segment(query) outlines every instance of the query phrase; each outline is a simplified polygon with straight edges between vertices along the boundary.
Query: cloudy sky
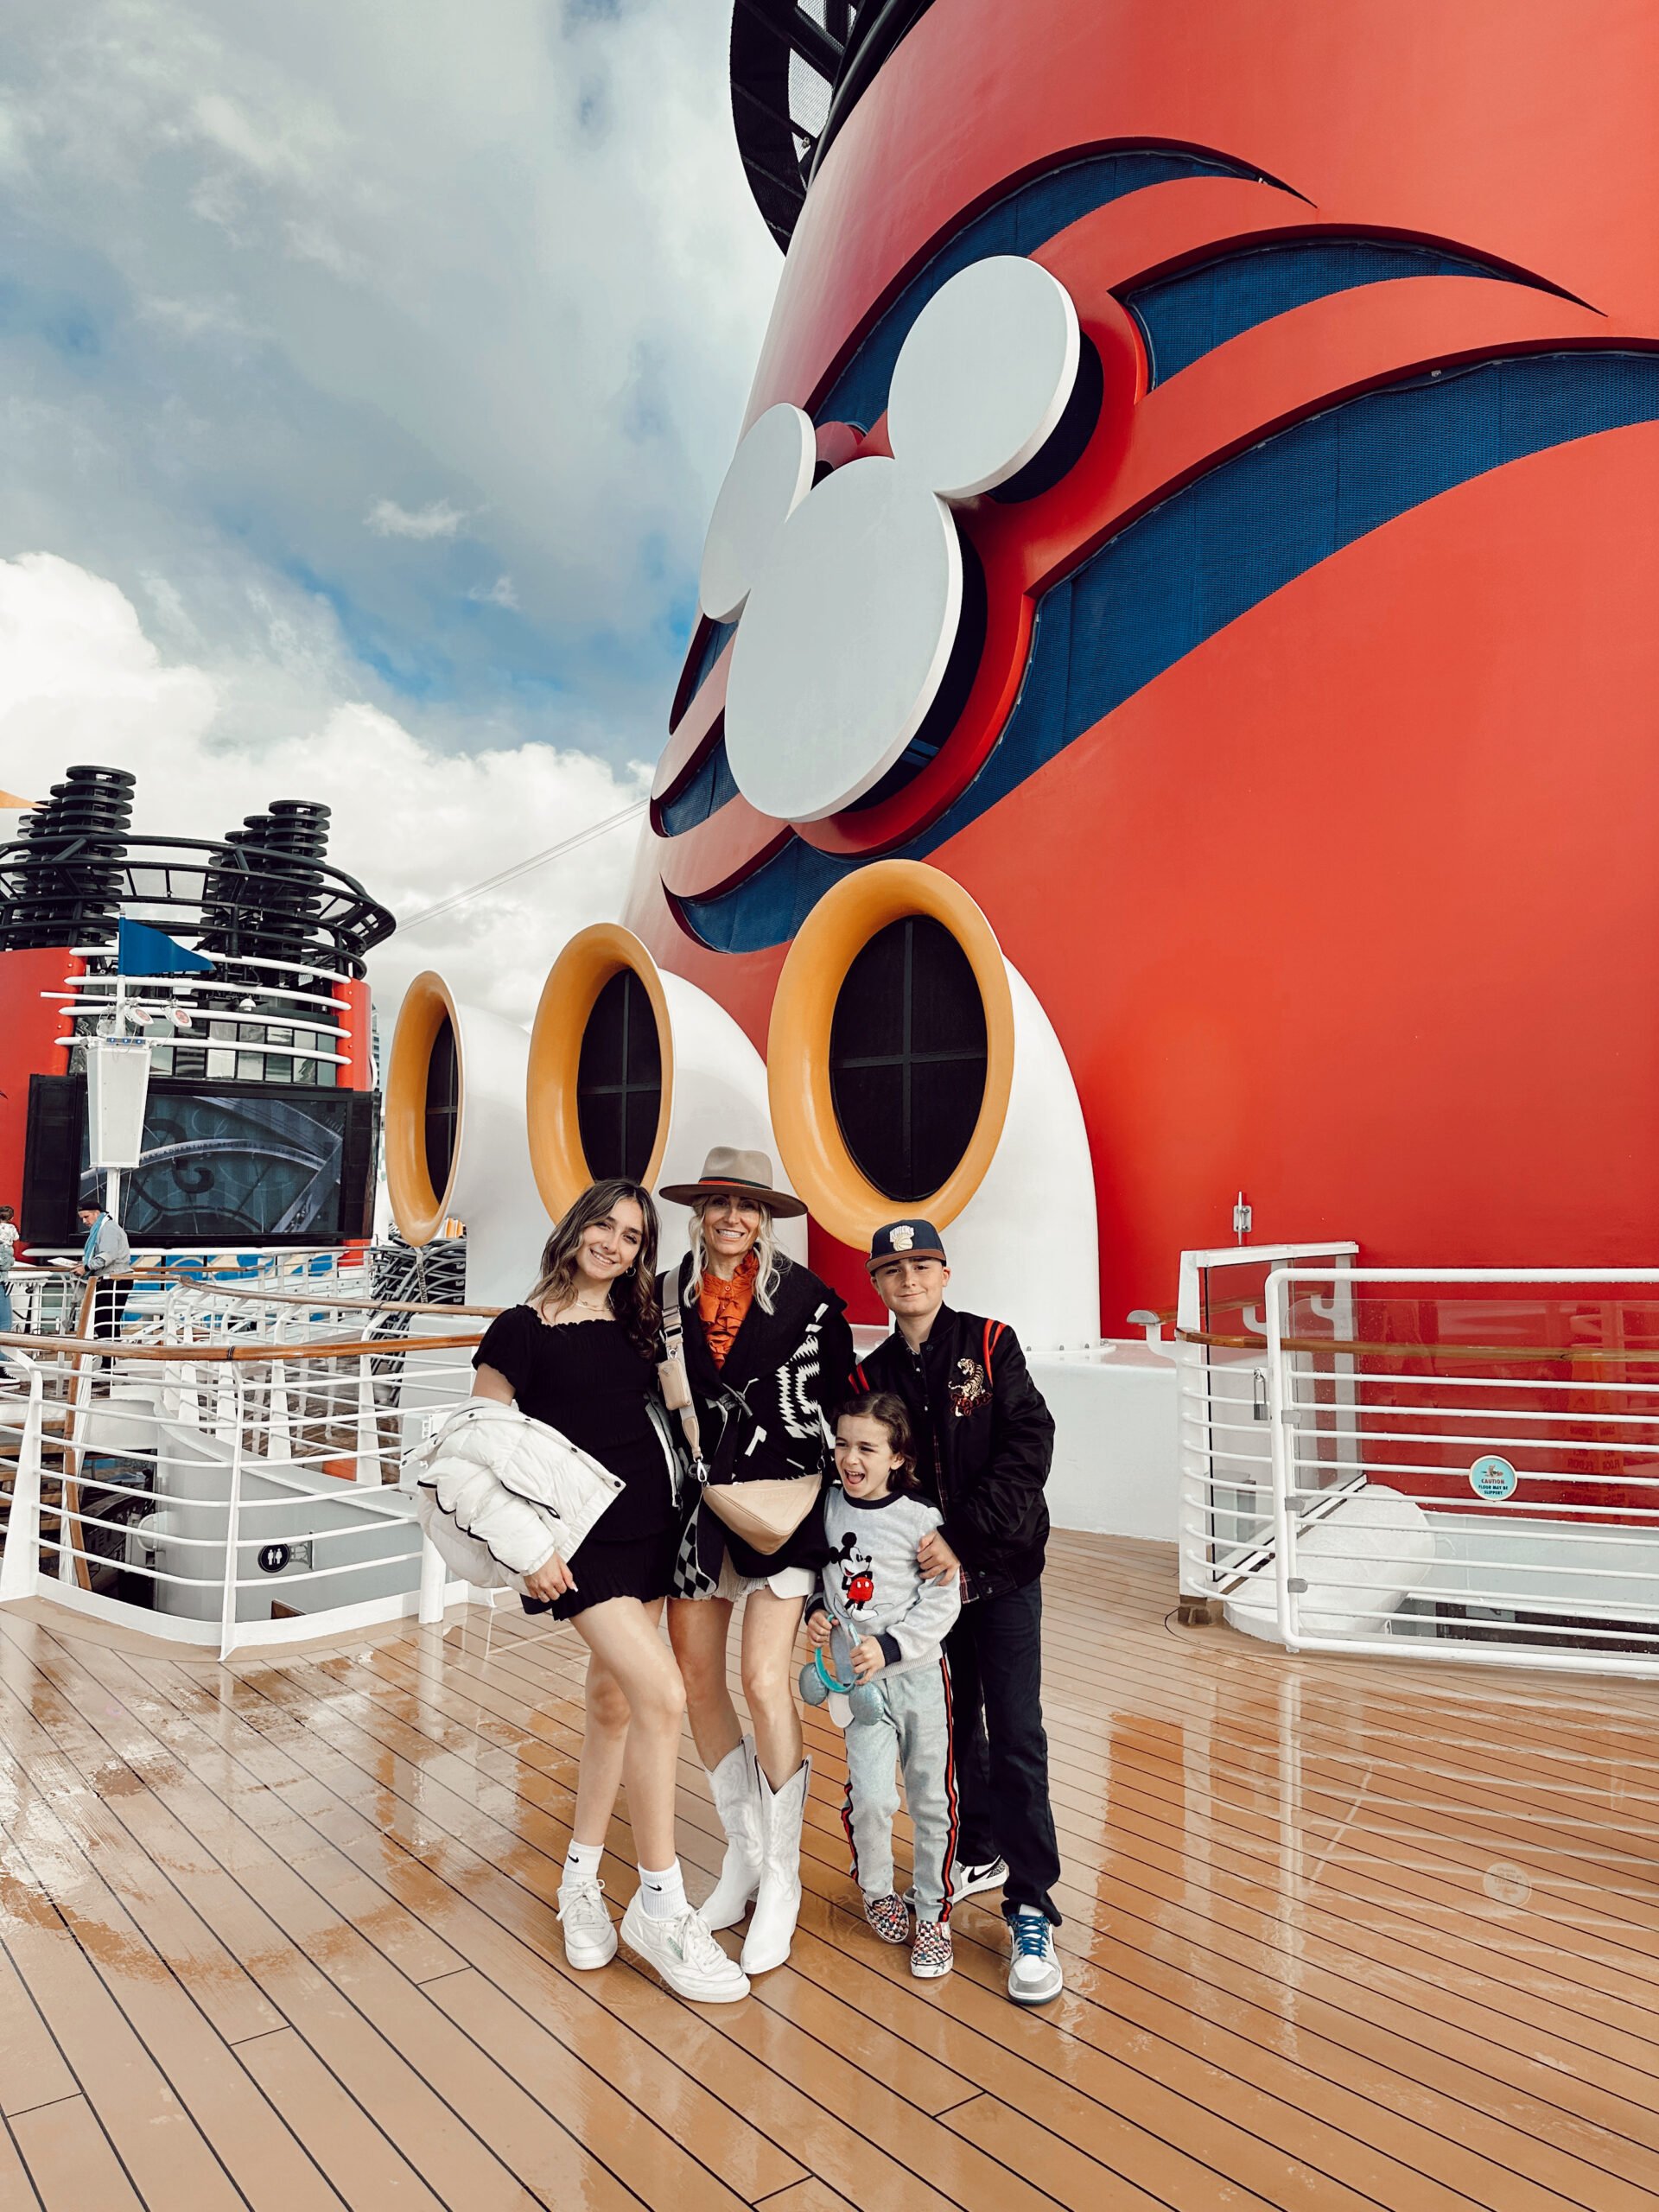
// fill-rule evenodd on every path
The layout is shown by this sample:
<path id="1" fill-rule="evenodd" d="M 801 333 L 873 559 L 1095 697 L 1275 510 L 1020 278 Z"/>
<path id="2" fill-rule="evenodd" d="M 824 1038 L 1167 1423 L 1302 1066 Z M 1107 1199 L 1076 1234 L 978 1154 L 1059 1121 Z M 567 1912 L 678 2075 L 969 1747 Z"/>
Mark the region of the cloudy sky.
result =
<path id="1" fill-rule="evenodd" d="M 725 62 L 731 0 L 55 0 L 0 4 L 0 785 L 34 797 L 73 760 L 136 769 L 141 829 L 214 835 L 277 797 L 321 798 L 338 810 L 334 856 L 407 916 L 627 803 L 655 755 L 691 615 L 701 531 L 732 446 L 780 261 L 748 198 L 733 141 Z M 632 844 L 626 830 L 388 949 L 377 977 L 388 1000 L 416 967 L 439 963 L 479 996 L 527 1019 L 547 961 L 575 925 L 614 913 Z"/>

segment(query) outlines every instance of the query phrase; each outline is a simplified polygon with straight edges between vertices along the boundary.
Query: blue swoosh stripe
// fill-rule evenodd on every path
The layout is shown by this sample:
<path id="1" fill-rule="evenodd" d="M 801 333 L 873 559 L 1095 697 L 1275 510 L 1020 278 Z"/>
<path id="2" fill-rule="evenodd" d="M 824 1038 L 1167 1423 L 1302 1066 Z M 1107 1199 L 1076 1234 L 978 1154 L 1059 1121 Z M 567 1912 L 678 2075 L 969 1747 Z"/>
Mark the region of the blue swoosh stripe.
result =
<path id="1" fill-rule="evenodd" d="M 1346 290 L 1397 279 L 1447 276 L 1524 283 L 1529 281 L 1469 257 L 1390 241 L 1327 236 L 1262 245 L 1223 256 L 1122 294 L 1123 303 L 1140 323 L 1147 346 L 1153 387 L 1243 332 L 1309 302 Z"/>
<path id="2" fill-rule="evenodd" d="M 1210 636 L 1345 545 L 1449 489 L 1522 456 L 1618 428 L 1659 419 L 1659 353 L 1583 351 L 1514 357 L 1381 388 L 1306 418 L 1198 478 L 1121 531 L 1040 601 L 1027 677 L 1001 739 L 972 785 L 927 832 L 900 850 L 906 857 L 924 857 L 998 803 L 1071 742 Z M 825 890 L 863 862 L 826 855 L 797 838 L 733 891 L 711 899 L 677 901 L 686 925 L 714 950 L 741 953 L 788 942 Z"/>
<path id="3" fill-rule="evenodd" d="M 1128 194 L 1179 178 L 1224 176 L 1273 183 L 1259 171 L 1222 157 L 1160 149 L 1125 150 L 1090 156 L 1030 180 L 967 224 L 915 275 L 868 332 L 813 412 L 816 422 L 846 421 L 868 429 L 885 411 L 893 370 L 903 341 L 924 307 L 952 276 L 982 259 L 1001 253 L 1028 255 L 1082 216 Z"/>

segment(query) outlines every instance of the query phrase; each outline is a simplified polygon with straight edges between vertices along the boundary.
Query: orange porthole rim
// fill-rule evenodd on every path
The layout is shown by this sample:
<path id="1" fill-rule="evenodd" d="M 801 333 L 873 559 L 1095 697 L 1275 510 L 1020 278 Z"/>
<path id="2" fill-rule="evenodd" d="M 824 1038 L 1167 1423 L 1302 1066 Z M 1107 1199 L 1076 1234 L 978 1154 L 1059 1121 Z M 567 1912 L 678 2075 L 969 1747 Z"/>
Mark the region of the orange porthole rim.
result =
<path id="1" fill-rule="evenodd" d="M 409 986 L 399 1010 L 385 1081 L 385 1141 L 388 1196 L 400 1234 L 412 1245 L 423 1246 L 441 1233 L 448 1211 L 447 1203 L 461 1152 L 466 1105 L 461 1023 L 452 995 L 441 976 L 430 970 L 420 973 Z M 457 1047 L 459 1107 L 449 1174 L 442 1192 L 434 1189 L 425 1146 L 426 1093 L 433 1048 L 446 1020 L 450 1023 Z"/>
<path id="2" fill-rule="evenodd" d="M 1003 1134 L 1012 1084 L 1014 1052 L 1014 1008 L 1004 957 L 988 921 L 970 896 L 948 875 L 921 862 L 894 860 L 872 863 L 842 880 L 816 906 L 794 941 L 780 975 L 769 1027 L 767 1054 L 769 1101 L 774 1135 L 791 1184 L 827 1234 L 855 1248 L 865 1247 L 874 1229 L 901 1211 L 925 1217 L 942 1230 L 960 1214 L 982 1183 Z M 842 1135 L 831 1092 L 829 1050 L 836 1001 L 850 967 L 868 942 L 888 925 L 912 915 L 931 918 L 950 932 L 969 961 L 983 1007 L 987 1036 L 986 1080 L 980 1112 L 968 1145 L 951 1173 L 936 1191 L 904 1206 L 873 1185 L 854 1161 Z"/>
<path id="3" fill-rule="evenodd" d="M 537 1190 L 550 1218 L 556 1222 L 594 1178 L 586 1159 L 579 1126 L 577 1081 L 586 1027 L 603 988 L 620 972 L 632 971 L 645 989 L 656 1024 L 661 1068 L 661 1086 L 656 1135 L 642 1183 L 654 1188 L 667 1141 L 674 1079 L 672 1029 L 661 976 L 650 951 L 632 932 L 616 924 L 588 926 L 571 939 L 556 961 L 543 985 L 533 1025 L 527 1067 L 527 1116 L 530 1158 Z"/>

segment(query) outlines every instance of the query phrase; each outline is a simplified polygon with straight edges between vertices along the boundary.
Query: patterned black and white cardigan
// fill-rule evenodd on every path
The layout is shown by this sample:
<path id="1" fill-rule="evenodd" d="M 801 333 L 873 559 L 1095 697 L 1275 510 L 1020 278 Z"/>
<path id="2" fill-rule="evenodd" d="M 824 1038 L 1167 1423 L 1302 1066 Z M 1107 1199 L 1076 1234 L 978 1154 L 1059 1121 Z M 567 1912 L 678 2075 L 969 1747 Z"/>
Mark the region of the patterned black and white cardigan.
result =
<path id="1" fill-rule="evenodd" d="M 691 1263 L 687 1257 L 679 1270 L 685 1357 L 700 1426 L 705 1470 L 710 1482 L 771 1478 L 830 1471 L 835 1409 L 848 1394 L 855 1355 L 843 1300 L 807 1268 L 784 1260 L 770 1314 L 753 1300 L 721 1368 L 715 1367 L 696 1303 L 687 1294 Z M 813 1513 L 783 1548 L 767 1556 L 754 1553 L 702 1505 L 700 1485 L 687 1484 L 689 1510 L 677 1567 L 674 1596 L 713 1596 L 726 1551 L 742 1576 L 765 1575 L 791 1566 L 817 1567 L 826 1555 L 820 1514 Z"/>

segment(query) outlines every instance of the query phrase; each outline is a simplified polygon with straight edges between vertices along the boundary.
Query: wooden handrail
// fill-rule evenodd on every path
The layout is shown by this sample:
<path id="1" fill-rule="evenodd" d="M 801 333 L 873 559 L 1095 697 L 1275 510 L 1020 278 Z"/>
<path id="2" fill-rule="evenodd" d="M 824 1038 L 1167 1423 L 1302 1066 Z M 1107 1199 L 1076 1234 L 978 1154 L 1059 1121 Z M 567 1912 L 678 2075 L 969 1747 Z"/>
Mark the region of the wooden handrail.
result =
<path id="1" fill-rule="evenodd" d="M 493 1306 L 430 1303 L 307 1294 L 302 1291 L 272 1291 L 166 1269 L 140 1271 L 149 1281 L 159 1280 L 211 1289 L 217 1294 L 253 1300 L 261 1302 L 391 1313 L 426 1313 L 496 1318 L 505 1309 Z"/>
<path id="2" fill-rule="evenodd" d="M 161 1266 L 136 1266 L 124 1269 L 111 1269 L 87 1282 L 122 1280 L 138 1285 L 169 1284 L 212 1291 L 215 1295 L 302 1306 L 334 1306 L 345 1310 L 466 1316 L 494 1319 L 506 1309 L 493 1306 L 394 1300 L 305 1294 L 304 1290 L 273 1290 Z M 44 1280 L 73 1280 L 76 1269 L 42 1266 L 35 1271 Z"/>
<path id="3" fill-rule="evenodd" d="M 1659 1362 L 1659 1347 L 1649 1350 L 1599 1347 L 1527 1346 L 1518 1347 L 1450 1344 L 1418 1344 L 1298 1337 L 1281 1338 L 1281 1348 L 1285 1351 L 1402 1358 L 1453 1357 L 1496 1363 L 1547 1361 Z M 1267 1346 L 1263 1336 L 1230 1336 L 1177 1329 L 1175 1341 L 1222 1348 L 1263 1351 Z"/>
<path id="4" fill-rule="evenodd" d="M 200 1344 L 178 1342 L 124 1346 L 119 1339 L 45 1336 L 14 1332 L 0 1332 L 0 1347 L 29 1353 L 55 1352 L 135 1363 L 255 1363 L 262 1361 L 314 1358 L 332 1359 L 477 1347 L 485 1333 L 482 1330 L 467 1334 L 425 1338 L 369 1338 L 281 1344 L 264 1341 L 243 1344 Z"/>

